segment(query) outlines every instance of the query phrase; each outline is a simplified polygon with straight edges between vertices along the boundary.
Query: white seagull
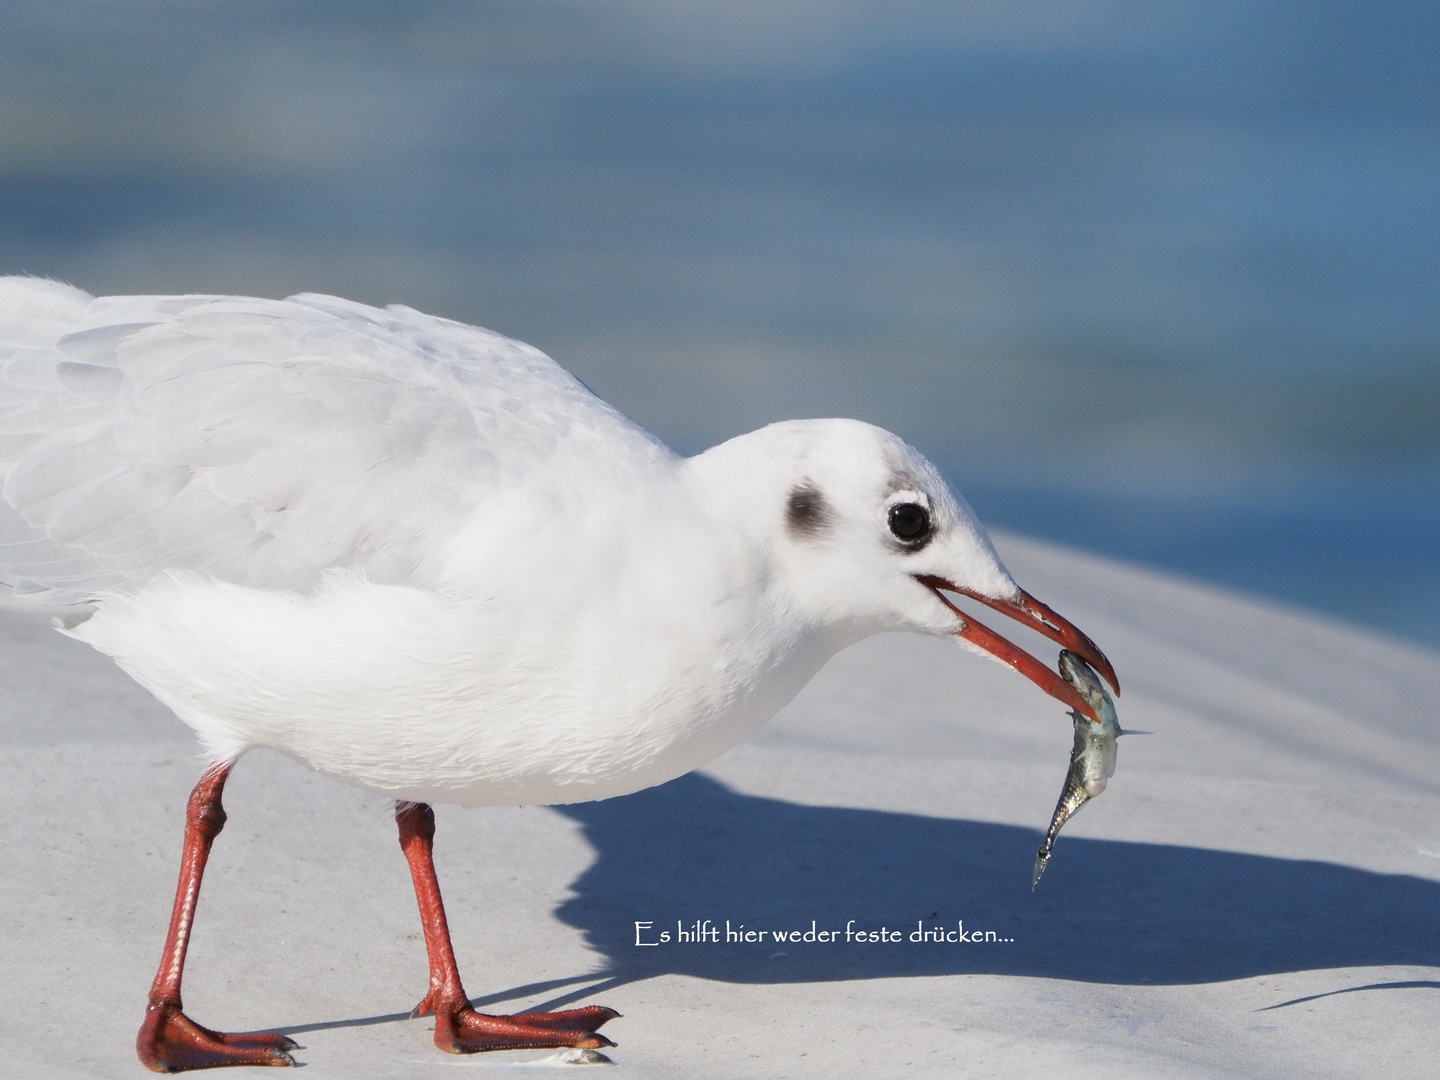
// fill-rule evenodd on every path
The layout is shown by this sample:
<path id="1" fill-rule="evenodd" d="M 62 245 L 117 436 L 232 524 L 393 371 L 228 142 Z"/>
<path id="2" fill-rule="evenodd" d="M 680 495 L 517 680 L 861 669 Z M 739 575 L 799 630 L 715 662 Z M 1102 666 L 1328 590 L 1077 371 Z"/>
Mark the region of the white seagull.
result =
<path id="1" fill-rule="evenodd" d="M 435 1044 L 447 1051 L 614 1045 L 596 1030 L 616 1013 L 603 1007 L 499 1017 L 474 1012 L 457 972 L 431 856 L 434 801 L 471 806 L 568 803 L 615 797 L 670 780 L 717 757 L 775 714 L 837 651 L 870 634 L 900 629 L 947 636 L 1009 664 L 1075 710 L 1094 712 L 1058 674 L 955 606 L 962 595 L 1018 620 L 1080 655 L 1115 685 L 1114 670 L 1089 639 L 1014 583 L 971 511 L 921 455 L 893 434 L 852 419 L 780 422 L 685 459 L 604 402 L 540 351 L 497 334 L 395 305 L 380 309 L 317 294 L 275 300 L 205 295 L 97 297 L 52 280 L 0 278 L 0 578 L 17 597 L 62 610 L 56 627 L 106 654 L 195 730 L 211 763 L 191 795 L 173 918 L 136 1046 L 141 1060 L 157 1072 L 240 1064 L 293 1065 L 282 1035 L 233 1035 L 205 1029 L 181 1012 L 181 974 L 205 861 L 225 818 L 220 795 L 230 768 L 247 749 L 271 748 L 336 779 L 394 799 L 401 843 L 412 872 L 429 955 L 430 985 L 416 1012 L 435 1015 Z"/>

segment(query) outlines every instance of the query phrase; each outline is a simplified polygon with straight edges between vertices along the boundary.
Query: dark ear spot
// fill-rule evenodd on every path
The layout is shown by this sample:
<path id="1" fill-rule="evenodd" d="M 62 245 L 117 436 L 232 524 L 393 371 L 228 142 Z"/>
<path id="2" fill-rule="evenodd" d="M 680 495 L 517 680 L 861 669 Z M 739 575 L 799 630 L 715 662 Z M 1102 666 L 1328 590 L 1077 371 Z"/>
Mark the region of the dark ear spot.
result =
<path id="1" fill-rule="evenodd" d="M 791 534 L 800 537 L 815 537 L 827 527 L 832 512 L 818 489 L 808 484 L 802 484 L 792 489 L 787 499 L 786 523 Z"/>

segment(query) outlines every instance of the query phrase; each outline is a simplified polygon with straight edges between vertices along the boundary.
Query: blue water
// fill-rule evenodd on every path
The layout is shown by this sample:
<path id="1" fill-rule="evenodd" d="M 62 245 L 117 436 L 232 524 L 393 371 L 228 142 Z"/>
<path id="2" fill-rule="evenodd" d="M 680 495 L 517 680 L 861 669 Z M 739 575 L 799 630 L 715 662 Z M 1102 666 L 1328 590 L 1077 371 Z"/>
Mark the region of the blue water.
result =
<path id="1" fill-rule="evenodd" d="M 988 523 L 1166 569 L 1327 614 L 1440 649 L 1440 477 L 1413 477 L 1394 482 L 1308 484 L 1277 492 L 1198 496 L 1185 490 L 1141 494 L 968 484 L 965 491 L 977 513 Z"/>

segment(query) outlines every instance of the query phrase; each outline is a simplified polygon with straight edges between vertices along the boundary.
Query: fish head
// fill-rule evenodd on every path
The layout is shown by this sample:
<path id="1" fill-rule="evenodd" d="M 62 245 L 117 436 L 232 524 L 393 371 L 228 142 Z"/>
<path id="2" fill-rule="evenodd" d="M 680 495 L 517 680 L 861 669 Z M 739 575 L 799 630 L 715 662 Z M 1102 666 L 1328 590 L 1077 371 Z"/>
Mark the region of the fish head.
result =
<path id="1" fill-rule="evenodd" d="M 1099 679 L 1092 668 L 1082 657 L 1068 649 L 1062 649 L 1059 655 L 1058 666 L 1062 677 L 1071 686 L 1098 712 L 1102 708 L 1105 692 Z"/>

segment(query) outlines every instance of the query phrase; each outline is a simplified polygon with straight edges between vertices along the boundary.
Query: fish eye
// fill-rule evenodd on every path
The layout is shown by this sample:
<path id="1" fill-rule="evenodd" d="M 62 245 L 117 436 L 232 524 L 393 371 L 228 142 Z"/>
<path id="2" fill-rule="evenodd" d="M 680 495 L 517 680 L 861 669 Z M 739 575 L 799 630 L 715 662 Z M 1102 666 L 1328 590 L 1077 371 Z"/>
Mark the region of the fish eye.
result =
<path id="1" fill-rule="evenodd" d="M 904 542 L 912 544 L 927 538 L 931 530 L 931 522 L 928 510 L 918 503 L 898 503 L 891 507 L 888 514 L 888 522 L 890 530 L 894 536 Z"/>

